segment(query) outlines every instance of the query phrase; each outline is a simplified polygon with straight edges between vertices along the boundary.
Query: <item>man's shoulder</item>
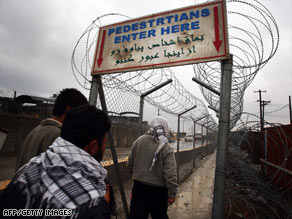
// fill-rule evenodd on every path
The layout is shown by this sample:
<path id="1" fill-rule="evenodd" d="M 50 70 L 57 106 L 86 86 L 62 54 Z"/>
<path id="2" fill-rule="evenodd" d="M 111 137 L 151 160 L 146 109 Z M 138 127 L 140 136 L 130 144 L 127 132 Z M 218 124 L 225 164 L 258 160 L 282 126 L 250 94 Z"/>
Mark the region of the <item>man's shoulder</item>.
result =
<path id="1" fill-rule="evenodd" d="M 152 134 L 145 133 L 147 134 L 141 135 L 143 136 L 138 137 L 136 141 L 153 141 L 153 139 L 151 135 Z"/>
<path id="2" fill-rule="evenodd" d="M 34 135 L 47 130 L 53 131 L 56 130 L 54 131 L 59 131 L 61 130 L 61 126 L 57 121 L 50 119 L 46 119 L 42 120 L 40 124 L 31 130 L 29 134 L 28 133 L 28 137 L 34 136 Z"/>
<path id="3" fill-rule="evenodd" d="M 53 139 L 52 141 L 56 139 L 59 135 L 60 136 L 61 129 L 57 126 L 53 125 L 46 125 L 40 124 L 31 131 L 27 136 L 24 141 L 24 144 L 28 144 L 26 143 L 33 141 L 31 142 L 36 143 L 37 140 L 35 139 L 44 139 L 42 138 L 49 139 Z"/>
<path id="4" fill-rule="evenodd" d="M 49 118 L 42 120 L 40 125 L 38 126 L 42 127 L 46 126 L 53 127 L 61 128 L 62 124 L 58 121 L 54 119 L 50 118 Z"/>
<path id="5" fill-rule="evenodd" d="M 31 131 L 32 136 L 33 135 L 37 135 L 43 133 L 51 135 L 50 134 L 60 133 L 61 129 L 61 127 L 58 122 L 50 119 L 45 119 L 41 121 L 41 124 L 40 124 Z"/>
<path id="6" fill-rule="evenodd" d="M 42 152 L 43 152 L 54 142 L 56 138 L 60 136 L 61 130 L 58 126 L 50 125 L 45 125 L 40 124 L 31 131 L 26 137 L 23 142 L 22 148 L 20 154 L 18 155 L 18 159 L 16 167 L 16 169 L 18 169 L 23 165 L 28 162 L 31 158 L 38 155 Z"/>

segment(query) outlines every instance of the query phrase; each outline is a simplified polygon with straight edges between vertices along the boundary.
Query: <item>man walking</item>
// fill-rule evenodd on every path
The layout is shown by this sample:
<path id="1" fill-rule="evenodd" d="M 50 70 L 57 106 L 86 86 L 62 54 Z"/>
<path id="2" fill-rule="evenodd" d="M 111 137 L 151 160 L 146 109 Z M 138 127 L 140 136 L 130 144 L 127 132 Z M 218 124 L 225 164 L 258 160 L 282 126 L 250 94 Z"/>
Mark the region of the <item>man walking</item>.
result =
<path id="1" fill-rule="evenodd" d="M 90 218 L 110 219 L 110 211 L 109 206 L 105 198 L 106 194 L 106 185 L 104 181 L 108 172 L 101 166 L 100 162 L 103 156 L 107 139 L 107 133 L 110 129 L 111 125 L 108 117 L 105 113 L 93 106 L 88 105 L 84 105 L 75 108 L 69 111 L 63 123 L 61 134 L 45 152 L 32 159 L 18 171 L 12 181 L 4 191 L 0 194 L 0 214 L 5 213 L 6 209 L 43 209 L 42 218 L 52 218 L 52 211 L 65 217 L 85 219 Z"/>
<path id="2" fill-rule="evenodd" d="M 73 88 L 67 88 L 62 90 L 56 99 L 53 109 L 53 117 L 42 120 L 41 124 L 32 130 L 25 139 L 22 146 L 20 153 L 17 160 L 16 167 L 16 171 L 25 164 L 32 158 L 38 155 L 46 150 L 60 134 L 62 123 L 64 121 L 67 111 L 72 108 L 81 105 L 88 104 L 86 97 L 82 93 L 77 90 Z"/>
<path id="3" fill-rule="evenodd" d="M 175 200 L 178 185 L 177 181 L 176 162 L 173 150 L 168 143 L 167 137 L 169 133 L 168 123 L 163 117 L 158 117 L 150 122 L 150 130 L 145 134 L 138 138 L 134 143 L 128 160 L 127 167 L 134 181 L 132 192 L 132 196 L 129 219 L 147 219 L 150 212 L 152 219 L 168 219 L 167 212 L 168 205 L 172 204 Z"/>

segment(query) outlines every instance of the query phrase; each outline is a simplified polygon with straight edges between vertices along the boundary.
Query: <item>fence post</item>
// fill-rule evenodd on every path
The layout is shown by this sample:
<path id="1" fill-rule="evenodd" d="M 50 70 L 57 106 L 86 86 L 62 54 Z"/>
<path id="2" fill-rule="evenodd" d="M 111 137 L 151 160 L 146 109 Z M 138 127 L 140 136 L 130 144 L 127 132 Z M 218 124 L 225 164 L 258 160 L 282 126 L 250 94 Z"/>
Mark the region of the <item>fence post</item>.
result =
<path id="1" fill-rule="evenodd" d="M 206 141 L 206 148 L 207 146 L 206 150 L 207 148 L 206 157 L 209 153 L 209 138 L 208 125 L 206 127 L 206 138 L 207 136 Z"/>
<path id="2" fill-rule="evenodd" d="M 203 138 L 203 134 L 204 128 L 202 124 L 201 126 L 201 148 L 203 145 L 204 139 Z"/>
<path id="3" fill-rule="evenodd" d="M 142 135 L 143 130 L 142 126 L 143 120 L 144 101 L 145 96 L 146 96 L 161 88 L 170 83 L 172 83 L 173 80 L 172 79 L 168 79 L 168 80 L 162 83 L 146 92 L 141 94 L 140 96 L 140 100 L 139 115 L 139 134 Z"/>
<path id="4" fill-rule="evenodd" d="M 206 143 L 208 147 L 209 141 L 209 134 L 208 125 L 206 128 L 206 129 L 207 142 Z"/>
<path id="5" fill-rule="evenodd" d="M 89 104 L 95 106 L 96 106 L 97 102 L 98 95 L 99 85 L 97 76 L 93 76 L 92 79 L 91 83 L 91 87 L 89 97 Z"/>
<path id="6" fill-rule="evenodd" d="M 120 191 L 122 201 L 126 218 L 127 218 L 129 214 L 129 210 L 127 204 L 124 187 L 123 184 L 118 161 L 116 152 L 114 142 L 113 136 L 111 130 L 108 133 L 108 137 L 110 149 L 111 149 L 112 157 L 114 165 L 115 170 L 117 175 L 117 179 Z M 103 88 L 102 83 L 101 76 L 99 75 L 96 76 L 96 81 L 98 84 L 98 88 L 99 94 L 102 110 L 106 113 L 108 112 L 106 102 Z"/>
<path id="7" fill-rule="evenodd" d="M 178 116 L 177 132 L 177 149 L 176 154 L 177 170 L 177 179 L 179 185 L 179 180 L 180 182 L 179 177 L 179 141 L 180 125 L 180 113 Z"/>
<path id="8" fill-rule="evenodd" d="M 292 105 L 291 100 L 291 96 L 289 96 L 289 112 L 290 120 L 290 124 L 292 124 L 292 106 L 291 103 Z"/>
<path id="9" fill-rule="evenodd" d="M 195 145 L 196 141 L 195 137 L 196 131 L 196 123 L 194 120 L 194 125 L 193 140 L 193 169 L 195 166 Z"/>
<path id="10" fill-rule="evenodd" d="M 191 109 L 186 110 L 183 112 L 179 114 L 178 115 L 178 120 L 177 135 L 177 148 L 176 157 L 177 159 L 176 158 L 177 164 L 177 171 L 178 185 L 180 180 L 179 179 L 179 141 L 180 125 L 180 117 L 184 114 L 197 107 L 196 105 L 190 108 Z"/>
<path id="11" fill-rule="evenodd" d="M 193 167 L 195 167 L 195 146 L 196 140 L 195 142 L 196 127 L 196 123 L 201 120 L 209 116 L 210 115 L 205 115 L 200 118 L 196 120 L 194 120 L 194 140 L 193 145 L 194 149 L 193 147 L 194 152 L 193 157 L 194 158 L 193 163 Z M 201 138 L 202 140 L 202 135 Z"/>
<path id="12" fill-rule="evenodd" d="M 225 177 L 226 171 L 226 157 L 228 148 L 228 144 L 230 124 L 230 111 L 232 79 L 232 72 L 233 58 L 230 54 L 230 58 L 221 62 L 221 71 L 220 102 L 219 124 L 218 137 L 218 142 L 216 160 L 215 178 L 214 189 L 213 203 L 212 214 L 212 219 L 223 219 L 224 215 L 224 207 L 225 187 L 226 175 Z"/>
<path id="13" fill-rule="evenodd" d="M 142 125 L 143 121 L 143 117 L 144 105 L 144 96 L 141 95 L 140 97 L 140 101 L 139 114 L 139 133 L 140 137 L 143 133 L 142 134 L 143 130 Z"/>

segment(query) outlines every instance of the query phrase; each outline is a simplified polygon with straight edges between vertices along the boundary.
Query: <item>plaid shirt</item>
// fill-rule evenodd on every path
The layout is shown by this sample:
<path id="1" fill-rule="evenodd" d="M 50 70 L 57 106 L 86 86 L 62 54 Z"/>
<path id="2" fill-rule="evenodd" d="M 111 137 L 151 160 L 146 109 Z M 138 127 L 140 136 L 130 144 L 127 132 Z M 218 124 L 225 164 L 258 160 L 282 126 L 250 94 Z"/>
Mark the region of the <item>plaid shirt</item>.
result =
<path id="1" fill-rule="evenodd" d="M 91 156 L 86 152 L 60 137 L 59 136 L 46 152 L 30 160 L 30 162 L 21 168 L 17 173 L 13 181 L 26 197 L 27 202 L 25 208 L 69 208 L 73 210 L 73 216 L 77 218 L 81 206 L 88 208 L 98 206 L 101 199 L 105 196 L 106 186 L 104 181 L 107 174 L 107 171 Z"/>

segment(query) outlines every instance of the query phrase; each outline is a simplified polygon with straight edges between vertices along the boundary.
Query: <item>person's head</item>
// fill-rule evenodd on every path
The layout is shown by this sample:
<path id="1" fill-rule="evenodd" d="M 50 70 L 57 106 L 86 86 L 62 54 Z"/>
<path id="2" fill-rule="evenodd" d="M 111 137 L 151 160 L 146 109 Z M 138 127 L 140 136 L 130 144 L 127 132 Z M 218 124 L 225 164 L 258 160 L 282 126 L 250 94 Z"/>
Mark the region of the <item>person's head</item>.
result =
<path id="1" fill-rule="evenodd" d="M 160 131 L 158 130 L 163 130 L 164 133 L 159 133 L 157 134 L 162 134 L 163 136 L 168 137 L 169 133 L 169 126 L 167 121 L 164 117 L 160 116 L 155 117 L 152 121 L 151 119 L 149 126 L 150 124 L 150 129 L 156 130 Z"/>
<path id="2" fill-rule="evenodd" d="M 94 157 L 99 161 L 102 159 L 105 149 L 107 138 L 106 133 L 111 129 L 111 124 L 107 114 L 93 106 L 89 105 L 83 105 L 71 109 L 67 113 L 61 129 L 61 137 L 87 152 Z"/>
<path id="3" fill-rule="evenodd" d="M 57 97 L 53 108 L 53 116 L 58 118 L 63 117 L 60 122 L 64 119 L 66 112 L 70 109 L 74 107 L 86 104 L 88 104 L 88 102 L 86 98 L 81 92 L 76 89 L 72 88 L 66 88 L 61 91 Z"/>

